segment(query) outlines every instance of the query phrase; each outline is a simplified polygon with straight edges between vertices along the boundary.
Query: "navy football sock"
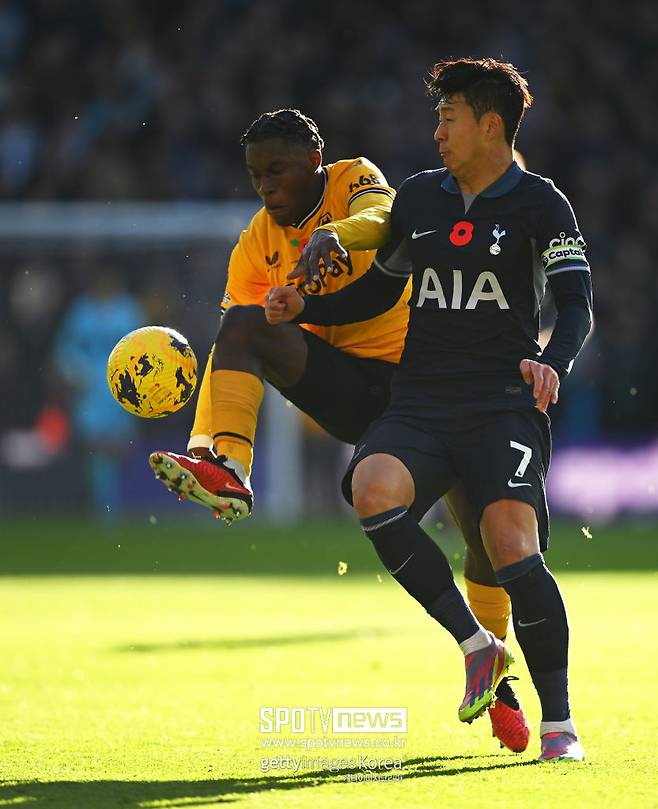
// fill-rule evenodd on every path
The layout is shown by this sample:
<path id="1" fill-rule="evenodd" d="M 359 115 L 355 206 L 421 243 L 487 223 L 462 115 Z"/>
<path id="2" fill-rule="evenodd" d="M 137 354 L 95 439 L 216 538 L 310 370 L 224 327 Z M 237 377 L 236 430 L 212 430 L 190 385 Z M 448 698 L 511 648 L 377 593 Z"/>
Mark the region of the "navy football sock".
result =
<path id="1" fill-rule="evenodd" d="M 480 627 L 455 584 L 451 568 L 443 552 L 408 512 L 404 506 L 360 520 L 363 530 L 372 542 L 379 557 L 394 578 L 460 643 L 475 634 Z"/>
<path id="2" fill-rule="evenodd" d="M 569 631 L 565 607 L 557 584 L 545 565 L 541 554 L 536 554 L 517 563 L 505 567 L 496 572 L 497 579 L 510 596 L 515 633 L 524 655 L 542 706 L 542 721 L 562 721 L 570 716 L 567 673 Z"/>

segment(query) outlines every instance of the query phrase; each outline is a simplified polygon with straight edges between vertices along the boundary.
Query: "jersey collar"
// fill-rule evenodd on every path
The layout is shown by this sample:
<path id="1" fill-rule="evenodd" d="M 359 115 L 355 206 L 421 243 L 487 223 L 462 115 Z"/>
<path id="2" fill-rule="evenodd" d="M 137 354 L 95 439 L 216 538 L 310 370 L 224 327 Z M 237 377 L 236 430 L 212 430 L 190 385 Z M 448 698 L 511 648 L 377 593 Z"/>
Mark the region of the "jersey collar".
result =
<path id="1" fill-rule="evenodd" d="M 514 189 L 520 181 L 524 172 L 514 160 L 505 173 L 489 186 L 476 196 L 488 198 L 495 198 L 500 197 Z M 440 186 L 446 191 L 453 194 L 460 194 L 461 192 L 457 183 L 453 175 L 448 172 Z"/>
<path id="2" fill-rule="evenodd" d="M 323 187 L 319 198 L 317 202 L 310 212 L 305 215 L 299 222 L 291 226 L 297 229 L 303 229 L 310 220 L 319 210 L 324 200 L 326 191 L 328 177 L 327 176 L 327 171 L 326 167 L 322 167 L 323 179 Z"/>

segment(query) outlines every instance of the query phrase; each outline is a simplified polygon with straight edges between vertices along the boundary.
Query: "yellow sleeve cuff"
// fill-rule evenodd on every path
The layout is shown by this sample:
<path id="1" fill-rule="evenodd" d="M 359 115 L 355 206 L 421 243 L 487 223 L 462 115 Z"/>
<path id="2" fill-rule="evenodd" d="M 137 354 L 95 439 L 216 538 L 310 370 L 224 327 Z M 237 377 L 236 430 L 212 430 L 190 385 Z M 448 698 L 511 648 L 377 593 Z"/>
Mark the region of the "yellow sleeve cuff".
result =
<path id="1" fill-rule="evenodd" d="M 328 223 L 316 229 L 328 230 L 336 234 L 341 244 L 345 249 L 364 250 L 380 248 L 387 240 L 390 232 L 390 211 L 393 200 L 382 194 L 373 193 L 361 195 L 350 207 L 350 216 L 342 220 Z"/>

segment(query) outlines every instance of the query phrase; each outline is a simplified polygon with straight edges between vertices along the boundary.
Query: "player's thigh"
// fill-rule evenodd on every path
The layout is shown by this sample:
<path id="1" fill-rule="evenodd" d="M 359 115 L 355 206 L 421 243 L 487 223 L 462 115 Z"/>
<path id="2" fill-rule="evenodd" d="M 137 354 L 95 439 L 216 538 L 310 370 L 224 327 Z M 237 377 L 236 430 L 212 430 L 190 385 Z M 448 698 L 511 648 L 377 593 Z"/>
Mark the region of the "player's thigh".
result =
<path id="1" fill-rule="evenodd" d="M 367 459 L 377 455 L 392 456 L 409 472 L 413 486 L 413 500 L 409 502 L 409 497 L 396 505 L 407 505 L 414 516 L 418 519 L 455 483 L 456 475 L 443 438 L 421 430 L 413 419 L 388 411 L 375 421 L 358 441 L 342 482 L 343 495 L 349 503 L 353 504 L 353 478 L 355 470 Z"/>
<path id="2" fill-rule="evenodd" d="M 352 478 L 352 496 L 354 508 L 360 518 L 366 518 L 402 506 L 408 507 L 414 502 L 415 488 L 413 478 L 410 472 L 401 460 L 392 455 L 380 453 L 367 456 L 356 464 Z"/>
<path id="3" fill-rule="evenodd" d="M 396 366 L 392 363 L 356 357 L 338 349 L 310 332 L 300 329 L 307 348 L 307 354 L 303 373 L 293 386 L 281 386 L 273 382 L 283 396 L 312 418 L 331 435 L 341 441 L 354 444 L 374 420 L 380 416 L 389 403 L 391 378 Z"/>
<path id="4" fill-rule="evenodd" d="M 528 408 L 484 416 L 468 434 L 468 438 L 454 442 L 452 456 L 467 496 L 479 523 L 486 507 L 497 501 L 510 500 L 528 504 L 535 511 L 540 548 L 546 550 L 549 533 L 549 520 L 545 489 L 545 481 L 551 453 L 550 420 L 535 408 Z"/>
<path id="5" fill-rule="evenodd" d="M 483 543 L 478 517 L 477 513 L 466 496 L 466 492 L 462 483 L 458 482 L 444 497 L 446 505 L 453 519 L 464 538 L 466 545 L 466 552 L 464 566 L 464 575 L 469 579 L 479 584 L 490 586 L 497 586 L 495 574 Z"/>
<path id="6" fill-rule="evenodd" d="M 307 363 L 308 351 L 303 329 L 293 324 L 272 325 L 267 322 L 263 307 L 256 305 L 235 305 L 226 311 L 222 316 L 213 354 L 212 364 L 213 370 L 236 370 L 261 375 L 277 387 L 293 385 L 301 378 Z"/>

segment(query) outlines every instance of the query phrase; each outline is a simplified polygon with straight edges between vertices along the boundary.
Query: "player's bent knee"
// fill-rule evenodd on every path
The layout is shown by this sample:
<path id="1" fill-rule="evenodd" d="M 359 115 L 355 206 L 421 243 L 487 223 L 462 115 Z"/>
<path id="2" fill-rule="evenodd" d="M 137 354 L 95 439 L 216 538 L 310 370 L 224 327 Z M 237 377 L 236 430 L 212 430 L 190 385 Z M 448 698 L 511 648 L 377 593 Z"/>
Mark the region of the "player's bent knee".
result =
<path id="1" fill-rule="evenodd" d="M 490 504 L 484 510 L 481 521 L 481 530 L 488 554 L 493 566 L 496 570 L 524 559 L 540 552 L 537 518 L 533 507 L 525 502 L 510 500 L 501 500 Z"/>
<path id="2" fill-rule="evenodd" d="M 352 478 L 352 497 L 354 509 L 360 518 L 370 517 L 400 506 L 410 506 L 414 498 L 413 480 L 409 472 L 399 460 L 390 456 L 380 455 L 371 455 L 356 465 Z"/>
<path id="3" fill-rule="evenodd" d="M 376 515 L 397 507 L 403 505 L 392 490 L 383 482 L 379 483 L 372 483 L 366 486 L 353 486 L 352 492 L 352 496 L 354 508 L 358 516 L 363 519 L 364 518 Z"/>
<path id="4" fill-rule="evenodd" d="M 255 336 L 261 332 L 272 328 L 267 322 L 262 307 L 255 305 L 234 305 L 223 314 L 215 344 L 220 345 L 226 342 L 237 341 L 246 344 L 253 342 Z"/>
<path id="5" fill-rule="evenodd" d="M 515 564 L 540 552 L 538 543 L 530 542 L 523 538 L 515 540 L 511 539 L 508 541 L 499 541 L 492 550 L 492 556 L 493 566 L 496 571 L 513 564 Z"/>

